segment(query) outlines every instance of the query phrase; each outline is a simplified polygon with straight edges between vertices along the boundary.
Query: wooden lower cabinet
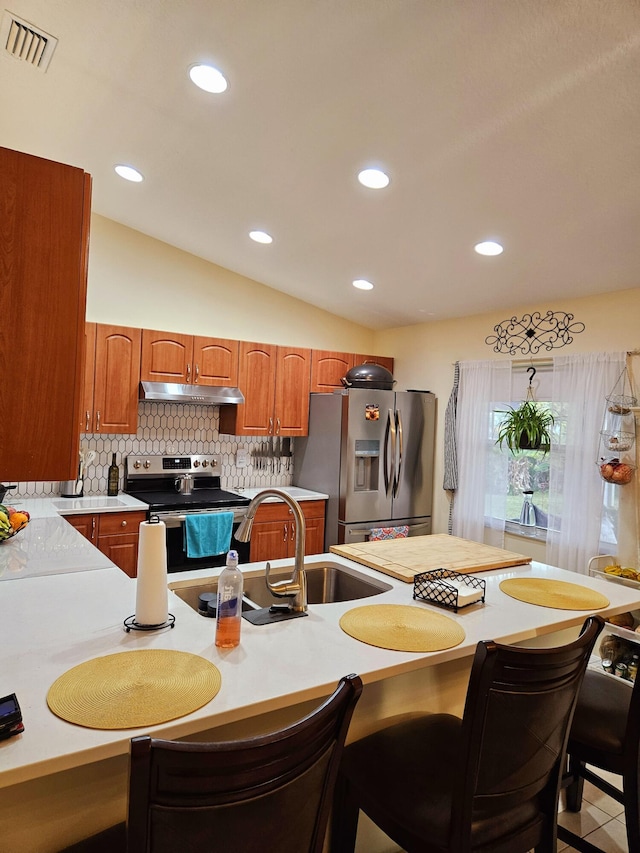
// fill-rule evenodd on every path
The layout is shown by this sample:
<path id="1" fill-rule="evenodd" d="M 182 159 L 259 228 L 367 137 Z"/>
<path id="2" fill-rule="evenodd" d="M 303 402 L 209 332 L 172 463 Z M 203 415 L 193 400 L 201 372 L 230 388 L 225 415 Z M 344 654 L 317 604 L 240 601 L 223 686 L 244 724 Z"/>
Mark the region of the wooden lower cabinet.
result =
<path id="1" fill-rule="evenodd" d="M 132 511 L 131 512 L 83 514 L 66 516 L 66 520 L 130 577 L 136 577 L 138 552 L 139 524 L 146 519 L 146 511 Z"/>
<path id="2" fill-rule="evenodd" d="M 250 560 L 256 562 L 286 558 L 295 556 L 295 545 L 296 533 L 293 513 L 289 506 L 282 502 L 264 503 L 257 509 L 251 537 Z M 304 501 L 300 503 L 306 521 L 305 555 L 323 553 L 324 547 L 325 501 Z"/>

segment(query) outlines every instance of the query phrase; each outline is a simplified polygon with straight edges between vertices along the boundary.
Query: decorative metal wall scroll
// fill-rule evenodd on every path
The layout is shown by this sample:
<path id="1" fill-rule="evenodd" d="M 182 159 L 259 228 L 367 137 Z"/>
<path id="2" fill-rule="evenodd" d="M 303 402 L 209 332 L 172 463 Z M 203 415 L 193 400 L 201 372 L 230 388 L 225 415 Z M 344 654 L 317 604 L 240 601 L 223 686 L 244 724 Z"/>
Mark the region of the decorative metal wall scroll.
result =
<path id="1" fill-rule="evenodd" d="M 520 319 L 514 316 L 493 327 L 496 334 L 486 337 L 485 343 L 492 346 L 494 351 L 513 355 L 517 353 L 526 354 L 538 353 L 542 348 L 547 351 L 565 346 L 573 341 L 573 336 L 586 330 L 583 322 L 574 322 L 574 315 L 570 313 L 547 311 L 543 317 L 539 312 L 527 313 Z"/>

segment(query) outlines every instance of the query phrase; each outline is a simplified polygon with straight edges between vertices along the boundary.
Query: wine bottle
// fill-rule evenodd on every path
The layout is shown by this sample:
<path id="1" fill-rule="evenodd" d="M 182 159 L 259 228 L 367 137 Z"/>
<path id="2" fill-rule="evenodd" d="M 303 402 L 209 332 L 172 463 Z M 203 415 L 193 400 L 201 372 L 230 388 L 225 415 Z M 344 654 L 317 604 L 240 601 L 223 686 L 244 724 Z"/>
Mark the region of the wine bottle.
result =
<path id="1" fill-rule="evenodd" d="M 119 468 L 116 462 L 116 453 L 112 453 L 112 461 L 108 471 L 108 485 L 107 496 L 115 496 L 118 494 L 119 486 Z"/>

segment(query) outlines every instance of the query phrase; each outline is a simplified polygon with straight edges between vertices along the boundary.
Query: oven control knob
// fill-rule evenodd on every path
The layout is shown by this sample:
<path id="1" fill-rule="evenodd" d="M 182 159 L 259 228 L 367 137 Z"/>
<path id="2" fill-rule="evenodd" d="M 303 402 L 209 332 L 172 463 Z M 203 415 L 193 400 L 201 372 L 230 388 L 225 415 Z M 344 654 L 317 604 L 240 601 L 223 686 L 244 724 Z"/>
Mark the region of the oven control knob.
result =
<path id="1" fill-rule="evenodd" d="M 141 466 L 141 462 L 138 460 L 136 460 L 133 465 L 134 469 L 138 470 Z"/>
<path id="2" fill-rule="evenodd" d="M 202 467 L 204 468 L 208 467 L 208 462 L 205 458 L 202 463 Z"/>
<path id="3" fill-rule="evenodd" d="M 142 466 L 146 469 L 150 468 L 151 464 L 150 460 L 146 459 Z"/>
<path id="4" fill-rule="evenodd" d="M 210 464 L 212 468 L 215 468 L 217 464 L 217 461 L 214 459 L 212 459 Z"/>
<path id="5" fill-rule="evenodd" d="M 198 468 L 200 465 L 199 459 L 198 461 L 197 459 L 193 461 L 193 464 L 194 468 Z"/>

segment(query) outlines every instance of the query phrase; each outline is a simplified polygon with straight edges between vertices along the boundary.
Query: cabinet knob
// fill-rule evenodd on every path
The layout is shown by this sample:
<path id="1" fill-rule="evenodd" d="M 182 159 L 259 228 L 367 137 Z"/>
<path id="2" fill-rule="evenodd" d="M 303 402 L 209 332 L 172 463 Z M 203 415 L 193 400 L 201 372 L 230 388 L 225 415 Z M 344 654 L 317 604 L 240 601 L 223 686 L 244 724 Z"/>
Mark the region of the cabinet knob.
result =
<path id="1" fill-rule="evenodd" d="M 127 522 L 128 521 L 124 520 L 122 521 L 121 522 L 121 527 L 125 527 L 127 526 Z"/>

